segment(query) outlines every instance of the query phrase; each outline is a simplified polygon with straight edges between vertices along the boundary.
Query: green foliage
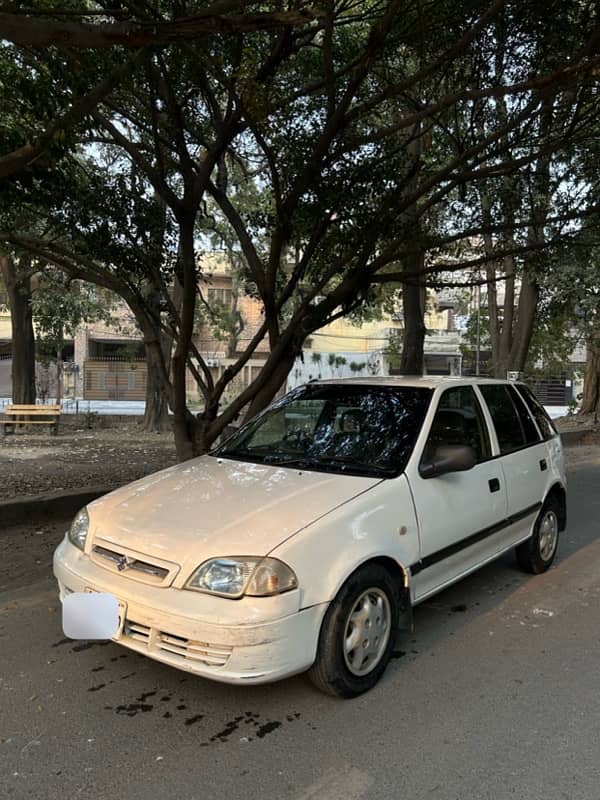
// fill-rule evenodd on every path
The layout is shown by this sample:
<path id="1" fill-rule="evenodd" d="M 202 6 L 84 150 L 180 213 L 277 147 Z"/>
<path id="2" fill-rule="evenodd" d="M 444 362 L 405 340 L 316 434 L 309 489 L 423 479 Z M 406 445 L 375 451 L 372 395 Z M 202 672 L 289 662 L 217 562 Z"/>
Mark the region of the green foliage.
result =
<path id="1" fill-rule="evenodd" d="M 569 371 L 570 358 L 577 343 L 581 337 L 581 332 L 576 324 L 572 306 L 563 302 L 555 300 L 544 305 L 540 311 L 533 335 L 524 373 L 527 380 L 534 381 L 557 378 Z M 468 318 L 466 327 L 463 333 L 460 349 L 463 355 L 463 366 L 474 369 L 475 353 L 477 345 L 477 315 L 473 312 Z M 482 307 L 480 314 L 480 331 L 481 375 L 493 375 L 493 365 L 489 359 L 490 347 L 490 321 L 487 307 Z"/>
<path id="2" fill-rule="evenodd" d="M 349 365 L 351 372 L 355 374 L 362 372 L 366 367 L 366 362 L 359 362 L 351 361 Z"/>
<path id="3" fill-rule="evenodd" d="M 571 355 L 581 336 L 580 331 L 574 323 L 573 309 L 566 304 L 558 302 L 553 302 L 540 313 L 533 336 L 525 370 L 526 379 L 532 381 L 547 379 L 555 379 L 571 372 L 570 365 Z"/>
<path id="4" fill-rule="evenodd" d="M 91 410 L 89 403 L 87 408 L 82 414 L 82 418 L 85 429 L 94 429 L 98 427 L 99 421 L 99 417 L 98 412 Z"/>
<path id="5" fill-rule="evenodd" d="M 42 360 L 47 362 L 56 358 L 57 352 L 62 350 L 66 338 L 73 338 L 78 327 L 83 323 L 91 323 L 101 320 L 111 322 L 110 313 L 114 301 L 104 292 L 91 285 L 72 280 L 57 270 L 48 269 L 38 275 L 39 286 L 32 294 L 32 307 L 38 352 Z"/>
<path id="6" fill-rule="evenodd" d="M 402 354 L 403 342 L 403 330 L 395 330 L 388 336 L 387 351 L 386 353 L 389 366 L 392 368 L 397 369 L 400 367 Z"/>

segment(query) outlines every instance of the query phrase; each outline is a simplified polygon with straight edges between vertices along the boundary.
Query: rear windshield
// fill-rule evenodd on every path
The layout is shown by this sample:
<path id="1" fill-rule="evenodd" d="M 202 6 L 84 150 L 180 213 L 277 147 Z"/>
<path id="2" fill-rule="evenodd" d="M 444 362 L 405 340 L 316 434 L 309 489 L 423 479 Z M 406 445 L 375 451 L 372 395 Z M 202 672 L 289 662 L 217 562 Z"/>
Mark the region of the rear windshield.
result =
<path id="1" fill-rule="evenodd" d="M 291 392 L 241 429 L 211 455 L 239 460 L 346 474 L 393 477 L 404 470 L 421 428 L 432 394 L 430 389 L 410 387 L 374 387 L 365 385 L 309 384 Z"/>

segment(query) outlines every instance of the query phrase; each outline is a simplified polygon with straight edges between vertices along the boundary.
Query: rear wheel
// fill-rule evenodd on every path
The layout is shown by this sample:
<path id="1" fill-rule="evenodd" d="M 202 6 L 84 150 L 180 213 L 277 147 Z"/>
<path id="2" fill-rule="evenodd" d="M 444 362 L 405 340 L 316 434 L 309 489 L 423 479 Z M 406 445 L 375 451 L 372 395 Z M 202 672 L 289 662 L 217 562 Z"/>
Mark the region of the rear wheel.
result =
<path id="1" fill-rule="evenodd" d="M 394 647 L 399 615 L 399 590 L 397 582 L 385 568 L 378 564 L 369 564 L 352 575 L 343 586 L 327 611 L 321 629 L 316 660 L 308 675 L 317 688 L 331 695 L 348 698 L 356 696 L 372 688 L 384 672 Z"/>
<path id="2" fill-rule="evenodd" d="M 539 574 L 545 571 L 551 566 L 556 554 L 559 536 L 559 524 L 560 510 L 558 502 L 553 496 L 546 500 L 536 520 L 532 536 L 516 548 L 516 555 L 519 566 L 526 571 L 535 574 Z"/>

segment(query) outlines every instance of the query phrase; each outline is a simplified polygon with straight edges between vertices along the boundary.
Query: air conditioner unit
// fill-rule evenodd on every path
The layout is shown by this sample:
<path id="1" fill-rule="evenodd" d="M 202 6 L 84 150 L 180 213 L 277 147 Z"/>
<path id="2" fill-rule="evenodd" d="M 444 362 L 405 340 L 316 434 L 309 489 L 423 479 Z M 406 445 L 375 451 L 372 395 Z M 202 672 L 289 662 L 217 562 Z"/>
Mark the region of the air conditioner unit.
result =
<path id="1" fill-rule="evenodd" d="M 211 368 L 220 366 L 220 360 L 215 358 L 208 358 L 207 360 L 206 358 L 206 363 L 207 367 Z"/>

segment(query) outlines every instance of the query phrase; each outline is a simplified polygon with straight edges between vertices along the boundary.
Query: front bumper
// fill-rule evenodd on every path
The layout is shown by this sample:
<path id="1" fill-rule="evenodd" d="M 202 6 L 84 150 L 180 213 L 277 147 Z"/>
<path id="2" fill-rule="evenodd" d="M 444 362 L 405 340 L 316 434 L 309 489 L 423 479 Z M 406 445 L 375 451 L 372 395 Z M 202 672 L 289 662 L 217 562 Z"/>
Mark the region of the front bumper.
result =
<path id="1" fill-rule="evenodd" d="M 267 683 L 307 670 L 315 660 L 320 627 L 327 603 L 300 610 L 298 598 L 292 593 L 270 598 L 247 598 L 232 600 L 179 589 L 153 587 L 133 581 L 104 569 L 95 564 L 65 538 L 54 554 L 53 569 L 59 585 L 61 601 L 67 593 L 93 590 L 110 593 L 127 606 L 121 632 L 114 639 L 117 643 L 164 663 L 201 676 L 228 683 Z"/>

